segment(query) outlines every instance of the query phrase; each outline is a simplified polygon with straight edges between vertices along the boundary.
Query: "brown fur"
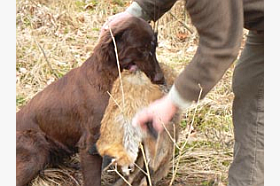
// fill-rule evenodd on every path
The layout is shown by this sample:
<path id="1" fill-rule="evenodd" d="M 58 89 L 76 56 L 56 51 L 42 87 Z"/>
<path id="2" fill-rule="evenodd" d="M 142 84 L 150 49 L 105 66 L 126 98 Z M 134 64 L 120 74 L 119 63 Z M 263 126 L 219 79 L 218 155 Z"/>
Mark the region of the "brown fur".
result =
<path id="1" fill-rule="evenodd" d="M 96 142 L 99 136 L 100 123 L 109 100 L 109 95 L 106 93 L 111 91 L 112 85 L 118 76 L 117 64 L 111 35 L 108 30 L 103 36 L 95 48 L 92 56 L 84 62 L 82 66 L 72 70 L 63 77 L 50 85 L 40 92 L 24 107 L 17 114 L 17 150 L 16 154 L 17 160 L 17 170 L 16 174 L 17 186 L 27 185 L 46 165 L 51 164 L 60 163 L 63 157 L 68 157 L 73 154 L 79 152 L 84 183 L 85 186 L 93 185 L 96 186 L 100 185 L 101 175 L 101 168 L 102 158 L 98 155 L 92 155 L 88 153 L 88 149 Z M 119 58 L 121 69 L 129 69 L 131 65 L 136 65 L 153 81 L 157 83 L 163 83 L 163 76 L 155 55 L 156 40 L 150 26 L 143 20 L 136 18 L 132 18 L 120 24 L 112 30 L 114 36 L 117 44 Z"/>
<path id="2" fill-rule="evenodd" d="M 146 155 L 148 159 L 150 171 L 152 171 L 151 177 L 154 184 L 167 175 L 169 168 L 169 164 L 172 157 L 173 149 L 173 143 L 168 135 L 166 131 L 161 132 L 156 140 L 144 131 L 136 127 L 131 127 L 128 132 L 124 131 L 129 129 L 126 125 L 131 126 L 132 119 L 136 112 L 147 106 L 153 101 L 162 97 L 163 95 L 162 88 L 154 84 L 140 71 L 134 72 L 124 71 L 122 74 L 122 82 L 124 94 L 124 107 L 122 107 L 122 101 L 121 80 L 118 78 L 115 82 L 112 89 L 112 96 L 110 99 L 101 123 L 101 134 L 96 145 L 97 149 L 101 156 L 107 155 L 115 159 L 115 162 L 120 166 L 125 168 L 132 165 L 135 161 L 141 167 L 145 169 L 143 158 L 141 151 L 137 151 L 136 158 L 135 156 L 131 156 L 125 144 L 130 143 L 135 143 L 136 148 L 138 149 L 138 141 L 143 143 Z M 133 185 L 147 185 L 146 179 L 143 173 L 137 168 L 126 178 Z M 167 78 L 165 78 L 167 83 L 164 87 L 169 87 L 173 84 L 176 77 L 176 74 L 168 65 L 160 64 Z M 175 134 L 176 141 L 178 136 L 178 131 L 174 132 L 173 125 L 170 124 L 166 126 L 172 137 Z M 113 185 L 118 186 L 127 185 L 121 178 Z M 180 118 L 178 112 L 171 122 L 177 124 Z M 126 140 L 132 140 L 129 142 Z"/>

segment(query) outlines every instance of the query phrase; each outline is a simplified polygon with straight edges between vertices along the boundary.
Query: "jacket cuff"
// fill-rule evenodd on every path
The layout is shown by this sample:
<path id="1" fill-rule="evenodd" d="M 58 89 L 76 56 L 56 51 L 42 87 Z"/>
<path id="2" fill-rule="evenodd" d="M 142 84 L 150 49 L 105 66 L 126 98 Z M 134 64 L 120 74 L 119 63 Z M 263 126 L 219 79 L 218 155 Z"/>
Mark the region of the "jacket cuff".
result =
<path id="1" fill-rule="evenodd" d="M 179 93 L 175 86 L 176 85 L 173 85 L 167 96 L 169 97 L 174 104 L 182 110 L 186 109 L 192 105 L 192 102 L 184 99 L 182 97 Z"/>
<path id="2" fill-rule="evenodd" d="M 126 10 L 126 12 L 127 12 L 136 17 L 138 17 L 143 19 L 147 21 L 150 21 L 151 20 L 147 13 L 145 12 L 137 2 L 133 2 Z"/>

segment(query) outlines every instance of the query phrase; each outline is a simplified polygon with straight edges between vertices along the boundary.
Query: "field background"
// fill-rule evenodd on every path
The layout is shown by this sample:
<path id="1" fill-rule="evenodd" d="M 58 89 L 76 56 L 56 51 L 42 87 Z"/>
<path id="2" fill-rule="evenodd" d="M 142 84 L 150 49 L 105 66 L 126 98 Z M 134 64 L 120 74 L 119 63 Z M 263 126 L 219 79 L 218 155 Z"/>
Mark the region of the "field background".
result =
<path id="1" fill-rule="evenodd" d="M 81 65 L 91 54 L 99 36 L 100 29 L 108 17 L 124 10 L 131 2 L 126 0 L 17 0 L 16 9 L 16 61 L 16 107 L 17 111 L 24 105 L 37 93 L 72 69 Z M 233 128 L 231 118 L 231 108 L 233 96 L 231 88 L 233 65 L 225 74 L 223 78 L 207 96 L 204 100 L 197 105 L 192 106 L 184 115 L 181 125 L 181 129 L 178 144 L 183 149 L 180 154 L 178 149 L 175 155 L 175 161 L 180 160 L 173 184 L 178 186 L 193 185 L 227 185 L 227 172 L 232 160 L 233 150 Z M 195 29 L 192 25 L 188 15 L 184 8 L 184 1 L 178 1 L 170 12 L 166 13 L 156 24 L 150 23 L 159 33 L 157 55 L 160 62 L 167 64 L 179 73 L 191 59 L 197 48 L 197 44 L 199 39 Z M 66 166 L 55 168 L 49 168 L 42 172 L 31 185 L 82 185 L 81 176 L 78 171 Z M 169 175 L 158 185 L 168 185 L 174 173 L 171 168 Z M 78 164 L 78 158 L 74 157 L 68 163 Z M 244 29 L 244 40 L 247 33 Z M 186 134 L 191 131 L 190 135 Z"/>

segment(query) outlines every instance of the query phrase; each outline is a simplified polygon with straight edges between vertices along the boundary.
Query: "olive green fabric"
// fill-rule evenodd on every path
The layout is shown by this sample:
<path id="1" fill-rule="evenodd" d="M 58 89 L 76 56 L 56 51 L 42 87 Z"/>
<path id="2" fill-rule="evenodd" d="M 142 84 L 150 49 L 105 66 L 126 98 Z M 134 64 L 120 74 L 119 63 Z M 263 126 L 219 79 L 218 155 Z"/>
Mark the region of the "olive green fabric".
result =
<path id="1" fill-rule="evenodd" d="M 245 47 L 235 69 L 233 77 L 233 91 L 235 96 L 233 104 L 233 119 L 235 140 L 234 151 L 234 160 L 229 170 L 229 186 L 260 186 L 264 185 L 264 36 L 250 32 L 247 39 Z"/>

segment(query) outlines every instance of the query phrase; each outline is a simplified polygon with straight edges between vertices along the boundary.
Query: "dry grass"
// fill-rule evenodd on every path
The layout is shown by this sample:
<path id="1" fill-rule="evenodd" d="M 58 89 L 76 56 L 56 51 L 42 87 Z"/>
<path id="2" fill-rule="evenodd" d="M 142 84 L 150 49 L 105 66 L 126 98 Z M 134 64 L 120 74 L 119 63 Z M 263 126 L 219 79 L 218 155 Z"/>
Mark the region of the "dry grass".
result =
<path id="1" fill-rule="evenodd" d="M 106 0 L 102 1 L 92 0 L 58 0 L 17 0 L 17 10 L 16 21 L 17 25 L 16 52 L 17 63 L 16 68 L 16 102 L 18 110 L 36 94 L 49 84 L 62 76 L 71 69 L 81 65 L 91 54 L 99 35 L 100 28 L 109 16 L 122 11 L 129 5 L 129 0 Z M 187 137 L 188 142 L 179 157 L 179 149 L 175 150 L 175 160 L 181 159 L 173 185 L 216 185 L 227 182 L 227 171 L 232 160 L 233 136 L 233 129 L 231 119 L 231 104 L 233 97 L 231 87 L 232 67 L 218 84 L 197 107 L 194 115 L 195 107 L 189 109 L 181 123 L 182 132 L 180 134 L 178 143 L 180 148 L 186 140 L 186 135 L 194 118 L 193 126 L 191 135 Z M 161 18 L 155 28 L 159 33 L 158 60 L 173 67 L 176 71 L 180 72 L 192 57 L 196 50 L 198 39 L 194 28 L 184 9 L 183 1 L 178 1 L 171 11 L 172 14 L 168 13 Z M 33 185 L 71 185 L 82 185 L 80 172 L 68 166 L 56 168 L 49 168 L 45 170 L 33 181 Z M 160 183 L 169 185 L 172 176 L 172 169 L 169 175 Z M 79 160 L 75 157 L 71 159 L 77 164 Z M 192 34 L 189 29 L 193 30 Z"/>

